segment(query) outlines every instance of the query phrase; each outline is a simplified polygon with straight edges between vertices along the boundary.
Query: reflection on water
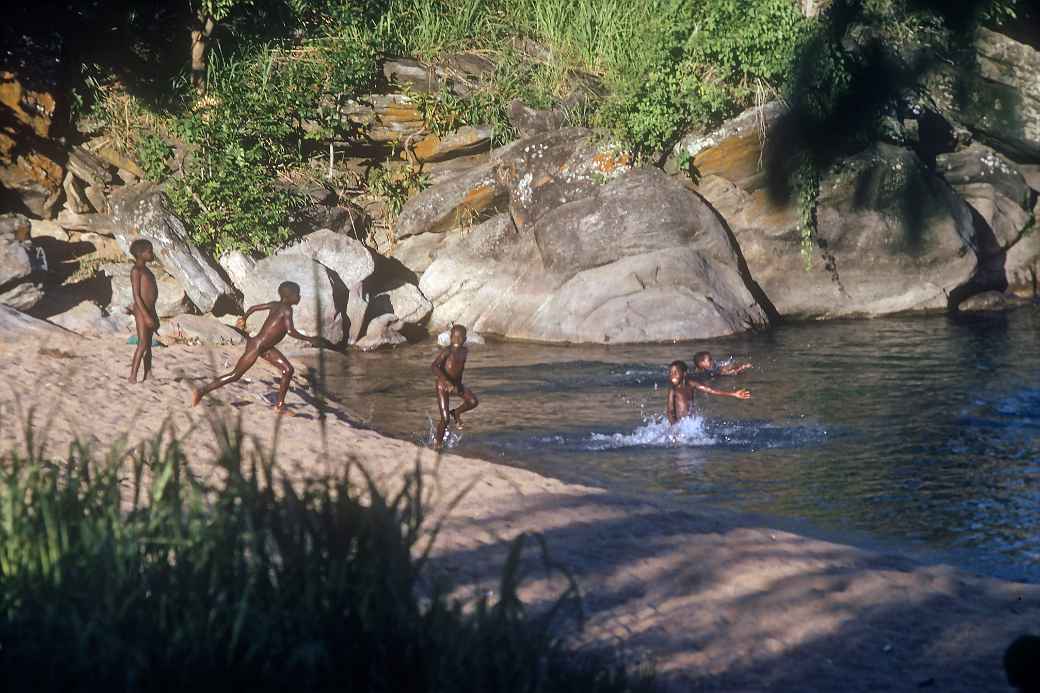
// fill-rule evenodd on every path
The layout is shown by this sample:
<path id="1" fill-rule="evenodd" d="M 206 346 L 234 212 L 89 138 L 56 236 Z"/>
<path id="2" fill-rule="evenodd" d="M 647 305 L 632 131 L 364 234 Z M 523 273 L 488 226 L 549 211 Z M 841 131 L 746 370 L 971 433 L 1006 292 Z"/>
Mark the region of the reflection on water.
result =
<path id="1" fill-rule="evenodd" d="M 692 504 L 710 504 L 805 519 L 825 529 L 856 530 L 968 555 L 972 566 L 984 572 L 1040 580 L 1040 351 L 1037 344 L 1040 310 L 1030 307 L 1005 315 L 960 321 L 939 317 L 786 325 L 770 331 L 687 345 L 558 347 L 520 344 L 472 346 L 465 378 L 481 399 L 480 407 L 468 415 L 466 429 L 448 442 L 454 449 L 572 481 L 682 495 Z M 430 362 L 438 348 L 432 342 L 374 354 L 352 354 L 331 364 L 330 390 L 380 431 L 421 442 L 429 441 L 436 408 Z M 754 397 L 748 401 L 698 395 L 699 415 L 671 428 L 664 419 L 667 363 L 702 349 L 753 361 L 755 368 L 738 376 L 717 378 L 713 385 L 723 389 L 750 388 Z"/>

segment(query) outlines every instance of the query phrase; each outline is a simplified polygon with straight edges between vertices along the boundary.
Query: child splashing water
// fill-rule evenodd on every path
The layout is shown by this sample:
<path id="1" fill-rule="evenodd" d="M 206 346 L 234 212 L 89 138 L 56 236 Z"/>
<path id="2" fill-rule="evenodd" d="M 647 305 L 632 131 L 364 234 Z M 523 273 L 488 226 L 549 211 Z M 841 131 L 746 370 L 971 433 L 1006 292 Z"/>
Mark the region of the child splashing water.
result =
<path id="1" fill-rule="evenodd" d="M 716 389 L 690 378 L 687 365 L 681 359 L 670 363 L 669 372 L 669 380 L 671 384 L 668 395 L 666 411 L 669 423 L 674 425 L 682 419 L 692 416 L 694 412 L 693 403 L 693 395 L 696 390 L 719 396 L 727 396 L 745 400 L 751 398 L 751 393 L 746 389 L 741 389 L 734 391 L 724 391 Z"/>

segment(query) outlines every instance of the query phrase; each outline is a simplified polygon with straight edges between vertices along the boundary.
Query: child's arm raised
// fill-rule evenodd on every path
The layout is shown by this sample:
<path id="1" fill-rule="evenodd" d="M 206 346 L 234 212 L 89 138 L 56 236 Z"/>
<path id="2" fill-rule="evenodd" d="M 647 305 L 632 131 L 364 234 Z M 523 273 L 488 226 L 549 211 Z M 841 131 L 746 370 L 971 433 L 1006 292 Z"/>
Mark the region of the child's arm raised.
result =
<path id="1" fill-rule="evenodd" d="M 719 371 L 720 375 L 736 375 L 744 371 L 753 367 L 751 363 L 741 363 L 743 364 L 728 365 L 721 367 Z"/>
<path id="2" fill-rule="evenodd" d="M 750 391 L 746 389 L 740 389 L 732 392 L 719 390 L 713 388 L 705 384 L 690 380 L 689 384 L 693 387 L 706 393 L 719 396 L 727 396 L 745 400 L 751 397 Z"/>

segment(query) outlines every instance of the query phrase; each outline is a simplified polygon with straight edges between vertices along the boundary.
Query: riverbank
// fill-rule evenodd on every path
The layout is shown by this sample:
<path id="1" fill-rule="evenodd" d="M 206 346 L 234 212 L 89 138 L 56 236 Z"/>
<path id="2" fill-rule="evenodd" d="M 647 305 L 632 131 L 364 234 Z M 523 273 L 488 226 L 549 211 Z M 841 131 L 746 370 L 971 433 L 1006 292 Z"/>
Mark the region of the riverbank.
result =
<path id="1" fill-rule="evenodd" d="M 907 557 L 878 553 L 777 529 L 759 518 L 684 509 L 666 499 L 617 494 L 549 479 L 526 471 L 450 454 L 442 456 L 352 425 L 356 417 L 339 407 L 326 419 L 325 437 L 309 393 L 295 385 L 287 401 L 296 416 L 282 418 L 276 445 L 281 466 L 312 474 L 354 458 L 382 483 L 390 483 L 418 463 L 430 472 L 431 508 L 440 513 L 463 488 L 469 490 L 447 516 L 432 556 L 431 570 L 450 577 L 462 594 L 494 589 L 511 538 L 526 530 L 544 535 L 553 559 L 576 576 L 585 596 L 586 627 L 576 638 L 590 646 L 620 646 L 627 654 L 653 662 L 664 681 L 679 690 L 761 691 L 766 690 L 868 691 L 881 690 L 1006 691 L 999 657 L 1012 638 L 1040 624 L 1040 587 L 980 577 L 947 566 L 922 564 Z M 0 450 L 23 444 L 19 422 L 33 408 L 39 431 L 46 425 L 50 450 L 61 452 L 76 433 L 106 447 L 125 435 L 129 444 L 155 436 L 166 423 L 181 437 L 190 459 L 208 459 L 215 440 L 207 422 L 214 415 L 241 415 L 244 430 L 267 448 L 273 441 L 275 419 L 265 399 L 273 395 L 276 372 L 264 364 L 195 410 L 188 406 L 193 379 L 209 377 L 234 361 L 240 350 L 177 345 L 157 350 L 153 382 L 130 386 L 125 379 L 131 349 L 117 340 L 22 340 L 0 345 Z M 522 592 L 529 601 L 545 600 L 560 588 L 561 580 L 543 577 L 535 550 L 527 558 L 533 571 Z"/>

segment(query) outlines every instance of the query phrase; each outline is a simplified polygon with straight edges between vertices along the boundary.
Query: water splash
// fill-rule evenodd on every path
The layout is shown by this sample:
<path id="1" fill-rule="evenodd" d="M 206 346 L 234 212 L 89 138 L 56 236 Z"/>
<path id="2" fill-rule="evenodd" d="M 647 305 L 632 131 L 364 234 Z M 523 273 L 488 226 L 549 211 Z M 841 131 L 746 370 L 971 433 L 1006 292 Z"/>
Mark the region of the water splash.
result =
<path id="1" fill-rule="evenodd" d="M 419 434 L 417 443 L 425 447 L 432 447 L 436 439 L 436 432 L 437 422 L 428 416 L 427 419 L 427 429 L 425 435 Z M 449 427 L 445 435 L 443 449 L 450 449 L 458 446 L 463 438 L 463 434 Z"/>
<path id="2" fill-rule="evenodd" d="M 615 449 L 631 447 L 679 447 L 708 446 L 716 444 L 717 440 L 708 434 L 705 419 L 699 416 L 693 416 L 681 419 L 674 425 L 669 423 L 664 416 L 652 416 L 644 419 L 644 425 L 629 433 L 617 433 L 609 434 L 593 433 L 584 448 L 591 451 Z"/>

